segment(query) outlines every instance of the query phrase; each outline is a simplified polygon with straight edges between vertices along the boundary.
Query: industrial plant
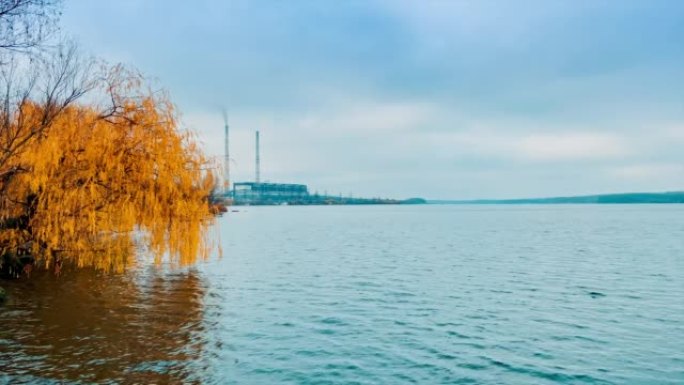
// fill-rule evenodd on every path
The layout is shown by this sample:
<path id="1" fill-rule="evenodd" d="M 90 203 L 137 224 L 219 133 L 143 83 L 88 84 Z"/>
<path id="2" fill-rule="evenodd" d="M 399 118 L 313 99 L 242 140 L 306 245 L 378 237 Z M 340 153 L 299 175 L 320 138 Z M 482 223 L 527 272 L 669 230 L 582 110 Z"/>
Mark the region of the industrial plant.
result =
<path id="1" fill-rule="evenodd" d="M 380 198 L 356 198 L 314 193 L 310 193 L 307 185 L 303 184 L 279 183 L 265 183 L 261 182 L 260 134 L 258 129 L 255 133 L 255 176 L 254 181 L 236 182 L 232 184 L 230 174 L 230 132 L 227 115 L 224 111 L 224 148 L 223 171 L 223 187 L 220 195 L 235 205 L 323 205 L 376 204 L 406 204 L 425 203 L 425 201 L 419 198 L 400 200 Z"/>

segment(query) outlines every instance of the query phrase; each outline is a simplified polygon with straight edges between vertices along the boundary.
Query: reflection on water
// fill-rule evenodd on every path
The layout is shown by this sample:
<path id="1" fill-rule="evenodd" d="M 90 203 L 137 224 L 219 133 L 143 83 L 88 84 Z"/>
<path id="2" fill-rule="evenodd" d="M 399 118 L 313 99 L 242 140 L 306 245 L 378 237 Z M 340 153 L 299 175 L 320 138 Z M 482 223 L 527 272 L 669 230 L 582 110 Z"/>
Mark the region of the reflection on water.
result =
<path id="1" fill-rule="evenodd" d="M 1 282 L 10 297 L 0 313 L 0 382 L 18 382 L 43 383 L 53 380 L 83 382 L 169 383 L 194 382 L 201 368 L 196 360 L 201 354 L 203 344 L 201 339 L 203 298 L 205 290 L 203 280 L 194 272 L 164 273 L 157 269 L 150 268 L 119 275 L 105 275 L 92 271 L 65 271 L 59 278 L 47 273 L 34 275 L 29 279 Z"/>
<path id="2" fill-rule="evenodd" d="M 66 272 L 59 278 L 47 275 L 0 283 L 9 291 L 10 301 L 0 308 L 0 383 L 108 383 L 295 384 L 365 385 L 386 384 L 684 384 L 684 205 L 641 206 L 428 206 L 376 207 L 251 207 L 221 218 L 221 237 L 226 256 L 201 263 L 189 272 L 163 268 L 140 268 L 123 276 L 105 276 L 90 272 Z"/>

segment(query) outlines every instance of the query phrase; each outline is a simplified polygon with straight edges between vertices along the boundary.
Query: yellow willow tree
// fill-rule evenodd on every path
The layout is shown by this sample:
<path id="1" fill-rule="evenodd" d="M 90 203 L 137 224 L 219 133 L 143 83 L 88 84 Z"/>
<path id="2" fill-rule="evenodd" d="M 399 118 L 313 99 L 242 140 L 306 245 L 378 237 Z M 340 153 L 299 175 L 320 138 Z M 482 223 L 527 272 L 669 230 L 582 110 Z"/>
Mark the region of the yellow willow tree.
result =
<path id="1" fill-rule="evenodd" d="M 191 134 L 180 130 L 174 108 L 165 95 L 145 90 L 141 77 L 116 67 L 97 81 L 98 93 L 108 103 L 74 103 L 66 107 L 37 135 L 31 137 L 21 151 L 8 161 L 4 168 L 15 171 L 11 178 L 1 181 L 0 212 L 0 253 L 31 253 L 37 264 L 48 267 L 52 264 L 71 263 L 79 267 L 91 266 L 106 270 L 121 270 L 130 262 L 136 249 L 144 248 L 160 259 L 165 256 L 174 262 L 185 264 L 193 262 L 206 251 L 203 236 L 205 228 L 211 221 L 208 199 L 214 186 L 213 174 L 207 170 L 207 163 Z M 19 126 L 39 127 L 46 114 L 45 105 L 25 100 L 11 123 L 17 131 L 26 131 Z"/>

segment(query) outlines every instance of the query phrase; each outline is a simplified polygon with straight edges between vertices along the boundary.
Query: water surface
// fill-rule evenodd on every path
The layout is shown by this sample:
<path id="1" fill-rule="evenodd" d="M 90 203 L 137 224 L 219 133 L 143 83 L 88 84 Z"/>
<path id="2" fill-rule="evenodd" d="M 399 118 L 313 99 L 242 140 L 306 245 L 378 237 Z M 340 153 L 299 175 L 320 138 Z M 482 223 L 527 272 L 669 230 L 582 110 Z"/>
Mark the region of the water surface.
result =
<path id="1" fill-rule="evenodd" d="M 58 278 L 46 275 L 2 283 L 11 296 L 0 312 L 0 382 L 95 383 L 357 384 L 684 384 L 684 205 L 547 206 L 517 206 L 247 207 L 222 217 L 220 227 L 224 255 L 190 269 L 156 268 L 144 265 L 122 276 L 105 276 L 89 272 L 68 272 Z"/>

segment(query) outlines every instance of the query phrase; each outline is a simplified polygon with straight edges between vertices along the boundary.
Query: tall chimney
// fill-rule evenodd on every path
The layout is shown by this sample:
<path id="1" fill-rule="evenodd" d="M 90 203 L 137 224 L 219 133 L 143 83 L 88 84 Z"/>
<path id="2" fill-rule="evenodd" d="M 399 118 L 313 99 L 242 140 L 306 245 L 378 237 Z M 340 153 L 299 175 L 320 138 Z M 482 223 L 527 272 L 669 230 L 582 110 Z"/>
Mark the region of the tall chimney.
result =
<path id="1" fill-rule="evenodd" d="M 256 152 L 255 177 L 255 181 L 256 183 L 260 183 L 260 145 L 259 132 L 257 129 L 256 134 Z"/>
<path id="2" fill-rule="evenodd" d="M 223 111 L 224 127 L 225 131 L 224 136 L 224 187 L 224 194 L 228 195 L 230 191 L 230 185 L 231 181 L 230 176 L 230 156 L 229 149 L 230 151 L 229 140 L 229 127 L 227 114 L 225 110 Z"/>

